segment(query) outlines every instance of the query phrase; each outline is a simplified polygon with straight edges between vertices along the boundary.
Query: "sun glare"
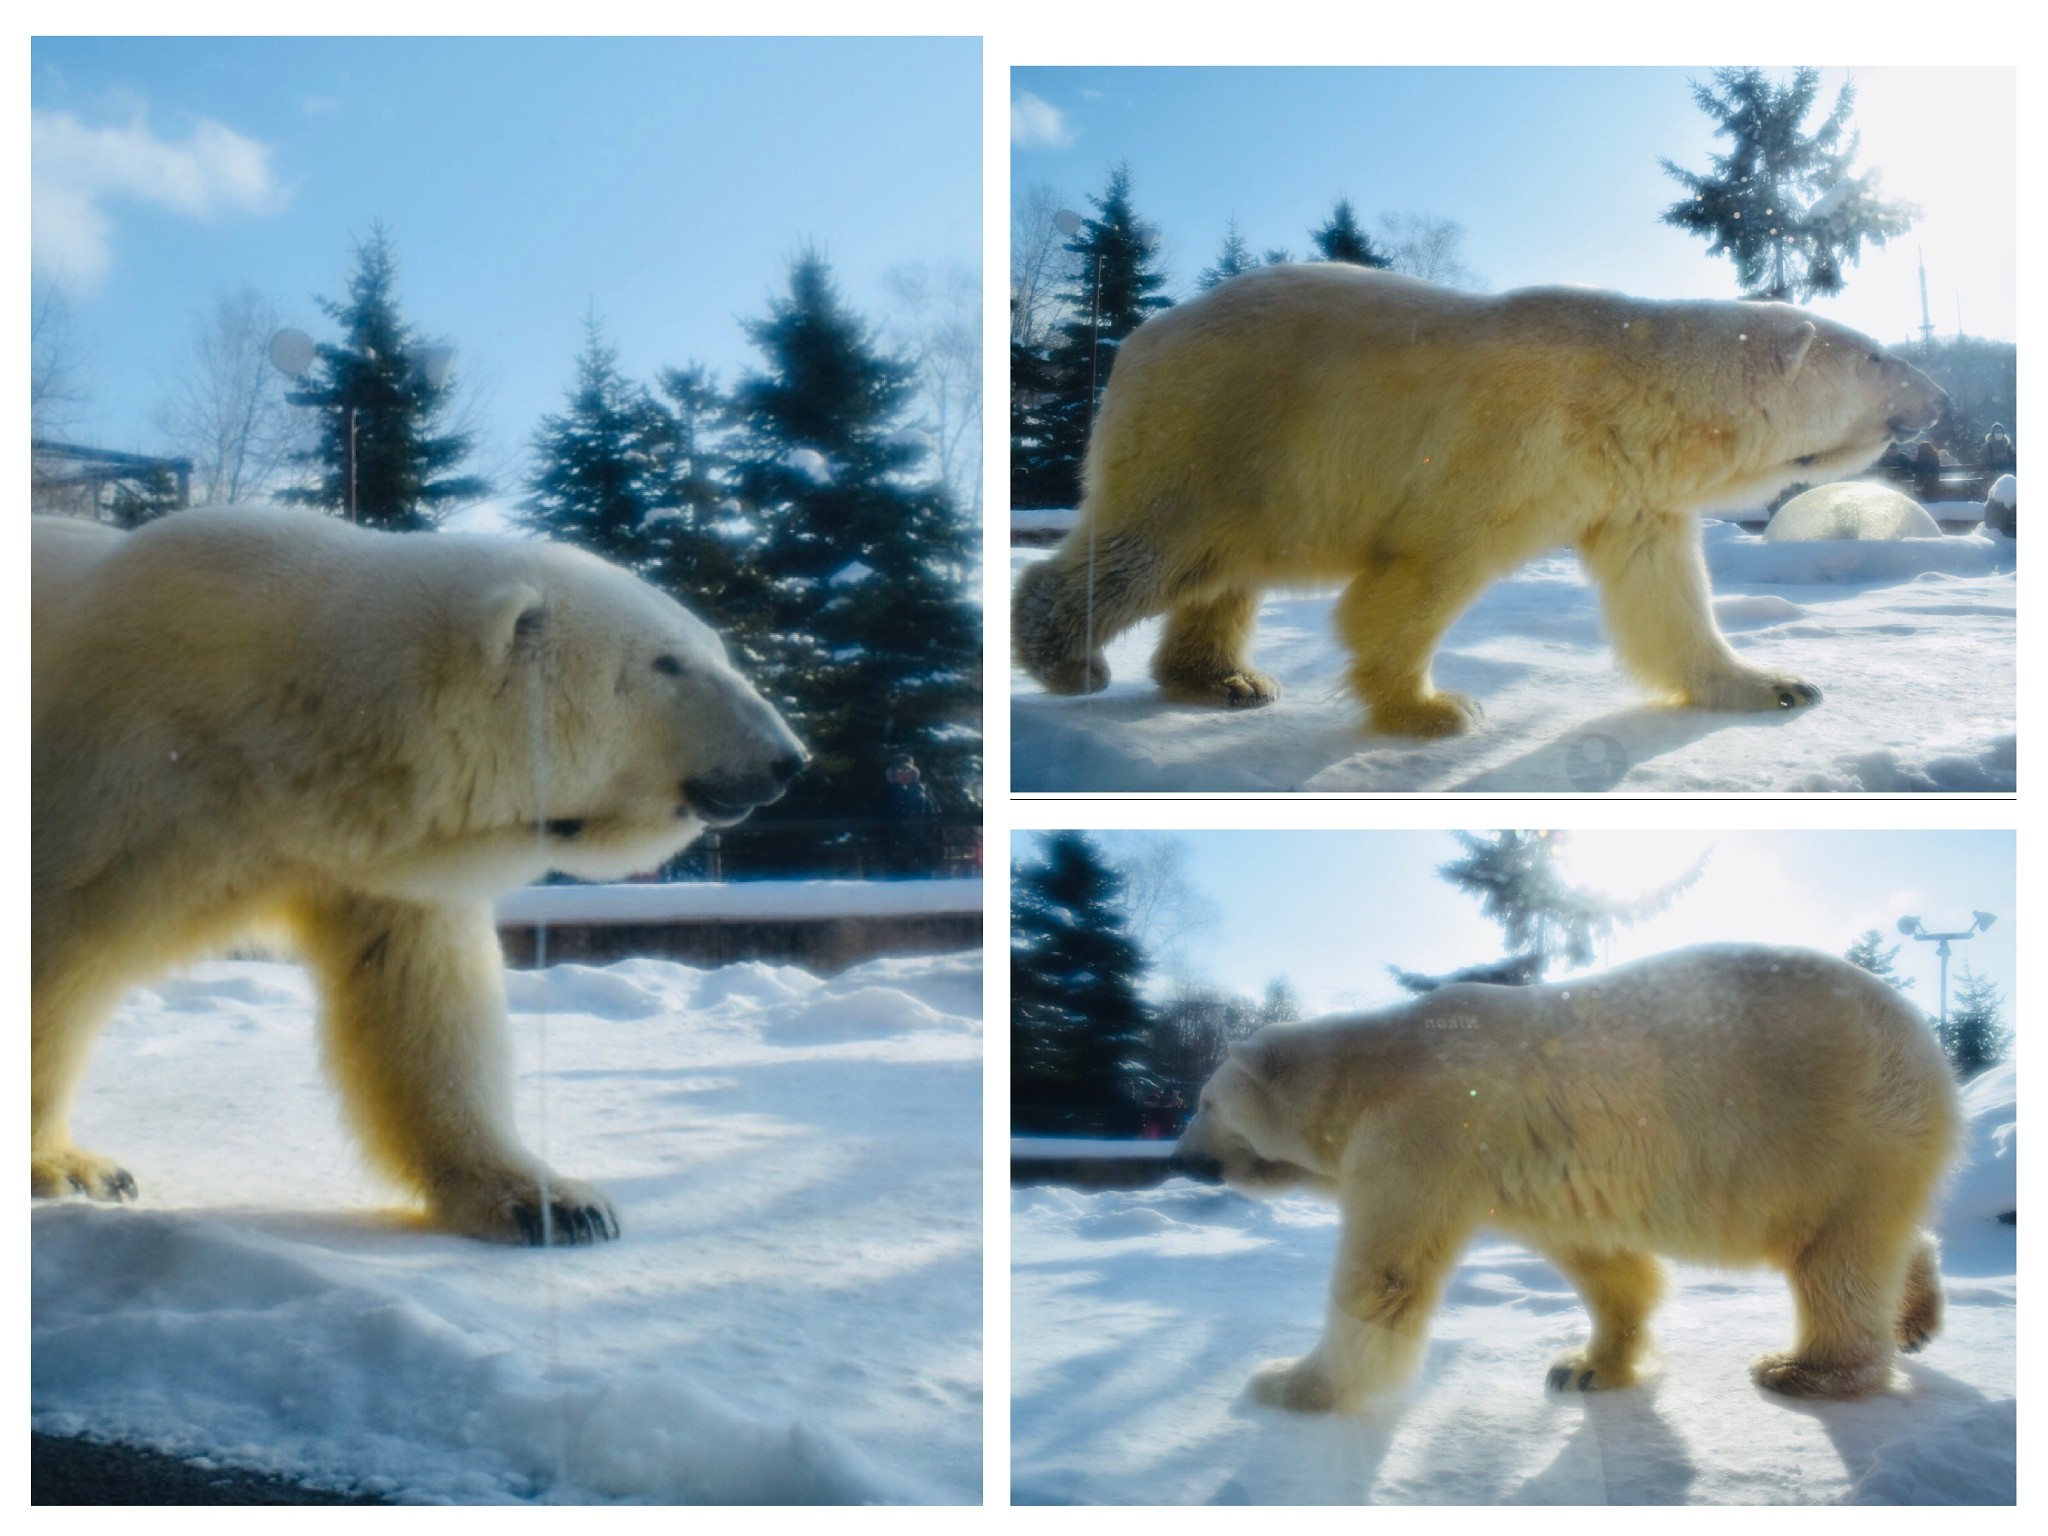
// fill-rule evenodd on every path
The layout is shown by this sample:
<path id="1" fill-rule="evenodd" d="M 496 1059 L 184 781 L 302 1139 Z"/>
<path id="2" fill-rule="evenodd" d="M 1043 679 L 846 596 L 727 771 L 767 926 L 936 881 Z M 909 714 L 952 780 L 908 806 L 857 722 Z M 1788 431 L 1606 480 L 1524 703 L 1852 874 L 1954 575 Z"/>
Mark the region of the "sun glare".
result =
<path id="1" fill-rule="evenodd" d="M 1629 897 L 1660 887 L 1685 874 L 1714 841 L 1706 833 L 1604 832 L 1580 831 L 1562 834 L 1562 849 L 1557 858 L 1560 871 L 1570 883 L 1610 895 Z"/>

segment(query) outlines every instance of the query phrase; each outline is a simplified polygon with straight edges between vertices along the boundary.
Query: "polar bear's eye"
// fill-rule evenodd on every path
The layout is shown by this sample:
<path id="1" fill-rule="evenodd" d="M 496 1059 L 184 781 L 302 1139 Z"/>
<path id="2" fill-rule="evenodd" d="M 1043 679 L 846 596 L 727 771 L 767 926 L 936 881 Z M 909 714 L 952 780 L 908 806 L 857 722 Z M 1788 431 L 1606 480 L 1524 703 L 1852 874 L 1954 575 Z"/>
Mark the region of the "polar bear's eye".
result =
<path id="1" fill-rule="evenodd" d="M 668 676 L 679 677 L 684 674 L 685 668 L 678 658 L 672 654 L 666 653 L 655 658 L 652 664 L 654 671 Z"/>

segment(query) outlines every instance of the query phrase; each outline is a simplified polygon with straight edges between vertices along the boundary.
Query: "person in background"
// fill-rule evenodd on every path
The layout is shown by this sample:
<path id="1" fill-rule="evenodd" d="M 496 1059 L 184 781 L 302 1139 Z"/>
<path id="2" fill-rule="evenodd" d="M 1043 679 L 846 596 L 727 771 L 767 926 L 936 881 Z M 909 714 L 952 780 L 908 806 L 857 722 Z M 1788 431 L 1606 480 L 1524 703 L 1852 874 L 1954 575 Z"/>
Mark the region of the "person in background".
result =
<path id="1" fill-rule="evenodd" d="M 910 754 L 897 754 L 888 762 L 884 795 L 885 850 L 889 873 L 900 876 L 936 874 L 942 854 L 942 834 L 933 797 L 921 780 L 921 773 Z"/>

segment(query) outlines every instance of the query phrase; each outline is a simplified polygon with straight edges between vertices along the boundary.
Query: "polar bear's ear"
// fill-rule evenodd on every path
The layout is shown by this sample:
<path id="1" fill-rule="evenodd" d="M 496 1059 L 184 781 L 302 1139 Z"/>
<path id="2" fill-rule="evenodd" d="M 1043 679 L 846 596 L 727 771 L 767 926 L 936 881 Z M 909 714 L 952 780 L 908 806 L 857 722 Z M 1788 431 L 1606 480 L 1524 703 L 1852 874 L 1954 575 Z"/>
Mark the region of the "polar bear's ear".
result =
<path id="1" fill-rule="evenodd" d="M 1811 321 L 1802 321 L 1796 329 L 1782 337 L 1779 343 L 1779 363 L 1781 371 L 1787 379 L 1795 377 L 1801 368 L 1808 353 L 1817 336 L 1817 329 Z"/>
<path id="2" fill-rule="evenodd" d="M 1231 1042 L 1228 1047 L 1229 1058 L 1255 1082 L 1265 1081 L 1269 1065 L 1264 1048 L 1256 1040 L 1240 1040 Z"/>
<path id="3" fill-rule="evenodd" d="M 537 636 L 545 620 L 545 602 L 540 592 L 524 583 L 502 588 L 491 594 L 485 605 L 483 629 L 480 638 L 486 657 L 496 660 L 508 658 L 518 646 Z"/>

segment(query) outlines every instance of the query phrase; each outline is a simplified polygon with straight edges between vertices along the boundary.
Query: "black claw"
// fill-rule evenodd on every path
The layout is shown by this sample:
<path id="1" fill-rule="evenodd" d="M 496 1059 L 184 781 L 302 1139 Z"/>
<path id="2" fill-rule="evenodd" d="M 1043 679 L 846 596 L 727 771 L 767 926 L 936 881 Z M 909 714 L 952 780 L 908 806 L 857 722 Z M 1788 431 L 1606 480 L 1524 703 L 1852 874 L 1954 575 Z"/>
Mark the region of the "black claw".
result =
<path id="1" fill-rule="evenodd" d="M 1587 1369 L 1579 1378 L 1578 1386 L 1580 1390 L 1588 1390 L 1595 1374 L 1593 1370 Z"/>
<path id="2" fill-rule="evenodd" d="M 1548 1388 L 1561 1391 L 1567 1389 L 1570 1383 L 1570 1373 L 1568 1368 L 1560 1366 L 1552 1369 L 1548 1375 L 1547 1382 Z"/>
<path id="3" fill-rule="evenodd" d="M 122 1200 L 136 1198 L 138 1191 L 134 1178 L 123 1168 L 115 1172 L 110 1179 L 110 1188 L 114 1198 Z"/>
<path id="4" fill-rule="evenodd" d="M 535 1220 L 533 1211 L 527 1205 L 514 1206 L 514 1215 L 526 1243 L 535 1247 L 542 1242 L 541 1233 Z"/>
<path id="5" fill-rule="evenodd" d="M 92 1192 L 89 1185 L 77 1174 L 68 1174 L 67 1179 L 69 1184 L 74 1191 L 90 1195 Z"/>

